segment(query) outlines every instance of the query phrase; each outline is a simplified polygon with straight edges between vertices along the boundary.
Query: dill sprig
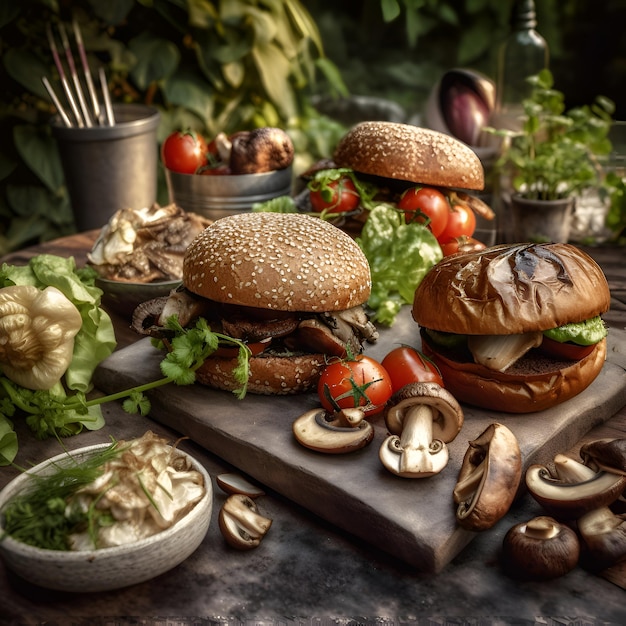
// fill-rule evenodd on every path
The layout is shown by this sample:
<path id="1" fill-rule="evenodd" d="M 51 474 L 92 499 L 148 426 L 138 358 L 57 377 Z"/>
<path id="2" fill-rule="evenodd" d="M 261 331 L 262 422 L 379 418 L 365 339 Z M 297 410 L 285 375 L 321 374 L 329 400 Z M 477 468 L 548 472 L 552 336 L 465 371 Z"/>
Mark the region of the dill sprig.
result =
<path id="1" fill-rule="evenodd" d="M 49 474 L 28 473 L 31 478 L 32 484 L 20 494 L 10 499 L 0 513 L 3 517 L 4 533 L 0 536 L 0 540 L 7 536 L 26 544 L 44 549 L 57 550 L 69 550 L 69 536 L 78 529 L 86 526 L 91 528 L 100 521 L 94 518 L 100 514 L 92 506 L 86 511 L 81 511 L 74 507 L 68 510 L 67 503 L 69 498 L 81 488 L 89 484 L 102 475 L 106 463 L 120 455 L 123 449 L 115 442 L 95 454 L 78 462 L 68 454 L 68 461 L 54 463 L 55 471 Z M 108 520 L 101 520 L 105 525 Z"/>

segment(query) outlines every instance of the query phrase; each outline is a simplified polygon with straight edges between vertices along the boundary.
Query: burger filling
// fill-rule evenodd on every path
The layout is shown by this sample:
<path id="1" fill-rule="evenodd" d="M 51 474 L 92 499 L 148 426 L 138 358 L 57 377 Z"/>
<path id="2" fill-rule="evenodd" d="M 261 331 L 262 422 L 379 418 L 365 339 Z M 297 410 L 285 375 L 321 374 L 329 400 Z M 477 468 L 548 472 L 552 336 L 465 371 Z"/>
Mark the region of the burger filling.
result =
<path id="1" fill-rule="evenodd" d="M 544 331 L 510 335 L 466 335 L 423 329 L 423 336 L 432 347 L 451 359 L 459 361 L 473 361 L 494 371 L 508 372 L 517 367 L 527 367 L 520 362 L 527 356 L 538 359 L 545 358 L 567 361 L 580 360 L 592 352 L 596 344 L 607 336 L 607 329 L 601 318 L 598 316 L 582 322 L 568 324 Z"/>
<path id="2" fill-rule="evenodd" d="M 336 311 L 317 314 L 304 312 L 278 311 L 216 302 L 196 295 L 184 288 L 179 288 L 168 297 L 156 299 L 139 306 L 133 316 L 133 329 L 138 333 L 158 338 L 167 338 L 166 320 L 175 315 L 183 327 L 190 326 L 200 317 L 206 319 L 212 330 L 245 342 L 250 348 L 253 355 L 269 354 L 286 356 L 307 353 L 317 353 L 341 357 L 362 352 L 363 342 L 375 342 L 378 337 L 378 330 L 369 320 L 362 305 L 343 311 Z M 226 345 L 220 347 L 214 355 L 228 358 L 236 356 L 237 348 Z"/>

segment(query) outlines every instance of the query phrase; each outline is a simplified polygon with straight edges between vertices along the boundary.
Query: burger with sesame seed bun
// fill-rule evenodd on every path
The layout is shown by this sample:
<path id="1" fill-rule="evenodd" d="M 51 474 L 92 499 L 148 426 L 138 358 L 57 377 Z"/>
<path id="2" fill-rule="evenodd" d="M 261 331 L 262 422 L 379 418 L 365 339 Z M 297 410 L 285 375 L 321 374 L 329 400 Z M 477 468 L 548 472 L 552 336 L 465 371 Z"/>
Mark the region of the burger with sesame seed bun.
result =
<path id="1" fill-rule="evenodd" d="M 133 317 L 133 328 L 143 334 L 162 338 L 166 320 L 175 314 L 182 326 L 192 325 L 198 317 L 205 318 L 213 330 L 245 342 L 251 350 L 250 372 L 247 389 L 251 393 L 277 395 L 301 393 L 314 388 L 328 358 L 361 353 L 365 341 L 374 342 L 377 338 L 376 328 L 369 320 L 363 306 L 369 298 L 371 287 L 370 269 L 366 257 L 351 237 L 333 225 L 316 217 L 294 213 L 261 213 L 236 214 L 215 221 L 192 241 L 185 254 L 182 286 L 168 297 L 155 300 L 137 308 Z M 231 374 L 238 364 L 237 348 L 225 346 L 212 354 L 196 372 L 197 381 L 212 387 L 232 391 L 240 385 Z"/>

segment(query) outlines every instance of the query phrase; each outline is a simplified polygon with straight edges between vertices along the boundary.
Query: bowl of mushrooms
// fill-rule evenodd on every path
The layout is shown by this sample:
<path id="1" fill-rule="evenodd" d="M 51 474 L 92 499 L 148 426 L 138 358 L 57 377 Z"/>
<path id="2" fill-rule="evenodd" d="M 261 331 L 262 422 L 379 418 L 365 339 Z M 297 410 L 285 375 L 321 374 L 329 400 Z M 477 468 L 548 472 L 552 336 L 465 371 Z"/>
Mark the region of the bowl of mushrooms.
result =
<path id="1" fill-rule="evenodd" d="M 249 131 L 241 131 L 228 136 L 221 132 L 211 143 L 216 146 L 213 162 L 206 164 L 193 173 L 180 172 L 170 168 L 164 163 L 166 180 L 171 201 L 188 211 L 194 212 L 213 220 L 237 213 L 250 211 L 254 204 L 265 202 L 274 198 L 290 194 L 292 187 L 294 148 L 290 138 L 285 131 L 277 128 L 264 127 Z"/>
<path id="2" fill-rule="evenodd" d="M 210 523 L 213 499 L 210 476 L 196 459 L 150 431 L 137 439 L 90 446 L 56 456 L 20 474 L 0 492 L 0 555 L 7 568 L 26 581 L 45 588 L 69 592 L 96 592 L 125 587 L 151 579 L 173 568 L 192 554 L 203 541 Z"/>

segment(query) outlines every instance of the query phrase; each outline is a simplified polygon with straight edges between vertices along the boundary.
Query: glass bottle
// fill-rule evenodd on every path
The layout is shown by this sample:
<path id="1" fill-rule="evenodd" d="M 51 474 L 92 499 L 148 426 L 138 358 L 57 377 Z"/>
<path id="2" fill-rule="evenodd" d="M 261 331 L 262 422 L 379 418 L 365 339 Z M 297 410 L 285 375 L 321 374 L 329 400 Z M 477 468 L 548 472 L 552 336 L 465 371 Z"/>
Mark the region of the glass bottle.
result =
<path id="1" fill-rule="evenodd" d="M 538 73 L 548 66 L 549 54 L 547 42 L 536 30 L 537 23 L 534 0 L 517 0 L 513 11 L 511 23 L 511 32 L 500 48 L 498 58 L 496 84 L 496 104 L 494 125 L 500 128 L 518 129 L 523 100 L 530 95 L 531 88 L 526 79 Z"/>

